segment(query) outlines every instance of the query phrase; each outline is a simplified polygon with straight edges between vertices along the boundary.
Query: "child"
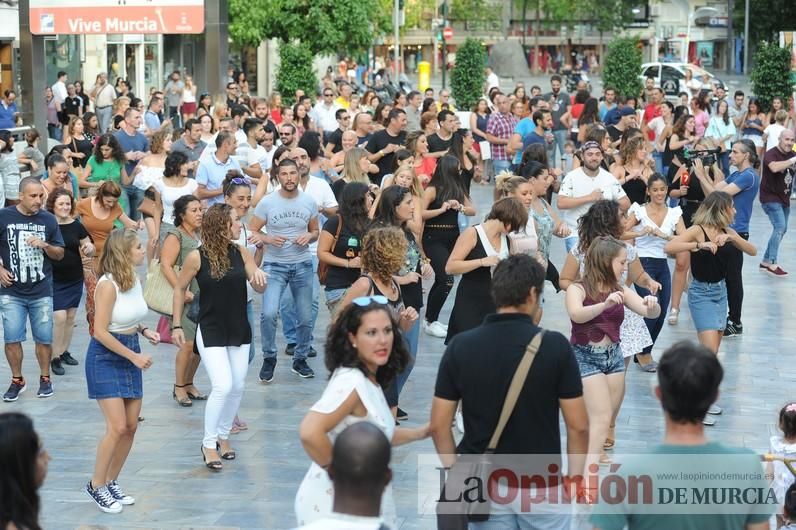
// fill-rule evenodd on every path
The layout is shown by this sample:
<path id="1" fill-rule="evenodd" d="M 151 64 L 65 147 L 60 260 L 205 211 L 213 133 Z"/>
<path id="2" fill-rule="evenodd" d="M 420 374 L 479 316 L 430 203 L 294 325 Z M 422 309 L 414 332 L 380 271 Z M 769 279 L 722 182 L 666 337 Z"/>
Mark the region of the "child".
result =
<path id="1" fill-rule="evenodd" d="M 779 415 L 779 428 L 782 432 L 782 436 L 776 435 L 770 438 L 770 452 L 781 457 L 796 458 L 796 402 L 792 402 L 782 408 Z M 781 502 L 785 497 L 786 490 L 793 494 L 795 478 L 782 461 L 773 461 L 773 468 L 774 476 L 772 486 L 777 497 Z M 791 515 L 777 515 L 777 528 L 782 527 L 785 520 L 790 520 L 792 528 L 796 529 L 796 499 L 796 495 L 791 495 L 790 503 L 791 507 Z"/>
<path id="2" fill-rule="evenodd" d="M 781 530 L 796 530 L 796 483 L 793 483 L 788 489 L 785 495 L 784 504 L 784 521 Z"/>
<path id="3" fill-rule="evenodd" d="M 562 170 L 565 175 L 573 170 L 573 162 L 575 154 L 575 144 L 571 141 L 567 141 L 564 145 L 564 153 L 562 156 Z"/>
<path id="4" fill-rule="evenodd" d="M 30 168 L 30 176 L 36 177 L 40 179 L 43 176 L 45 168 L 44 156 L 38 147 L 38 142 L 40 137 L 37 131 L 32 129 L 25 134 L 25 138 L 27 145 L 23 150 L 21 154 L 18 158 L 18 162 L 23 165 L 28 165 Z"/>

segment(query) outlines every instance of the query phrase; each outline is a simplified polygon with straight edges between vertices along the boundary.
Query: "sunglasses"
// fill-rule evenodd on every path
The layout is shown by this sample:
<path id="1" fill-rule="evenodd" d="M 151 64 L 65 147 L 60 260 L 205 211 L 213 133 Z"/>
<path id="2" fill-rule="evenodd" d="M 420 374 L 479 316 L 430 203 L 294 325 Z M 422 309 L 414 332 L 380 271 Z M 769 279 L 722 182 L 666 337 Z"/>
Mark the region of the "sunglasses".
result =
<path id="1" fill-rule="evenodd" d="M 231 179 L 229 182 L 236 185 L 248 185 L 252 182 L 251 181 L 248 177 L 238 177 Z"/>
<path id="2" fill-rule="evenodd" d="M 352 300 L 352 303 L 360 307 L 366 307 L 373 303 L 381 305 L 388 305 L 388 300 L 385 296 L 381 295 L 373 295 L 371 296 L 365 296 L 356 298 Z"/>
<path id="3" fill-rule="evenodd" d="M 330 93 L 326 93 L 322 95 L 325 97 L 331 97 L 334 95 Z"/>

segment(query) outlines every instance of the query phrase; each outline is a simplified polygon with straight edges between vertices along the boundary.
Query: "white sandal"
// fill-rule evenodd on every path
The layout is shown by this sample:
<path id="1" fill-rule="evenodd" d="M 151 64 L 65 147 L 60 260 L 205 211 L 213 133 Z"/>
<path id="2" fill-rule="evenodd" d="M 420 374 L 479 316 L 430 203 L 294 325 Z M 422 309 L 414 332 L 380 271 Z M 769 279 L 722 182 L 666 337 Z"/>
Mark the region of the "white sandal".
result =
<path id="1" fill-rule="evenodd" d="M 672 308 L 669 315 L 667 320 L 669 325 L 677 325 L 679 316 L 680 309 Z"/>

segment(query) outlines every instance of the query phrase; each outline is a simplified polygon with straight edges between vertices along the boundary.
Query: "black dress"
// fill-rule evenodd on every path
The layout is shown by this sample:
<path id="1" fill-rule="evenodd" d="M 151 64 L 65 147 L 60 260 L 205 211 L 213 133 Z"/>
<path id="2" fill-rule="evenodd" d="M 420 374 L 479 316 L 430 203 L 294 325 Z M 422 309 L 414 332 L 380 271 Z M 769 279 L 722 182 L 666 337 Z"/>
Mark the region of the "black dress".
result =
<path id="1" fill-rule="evenodd" d="M 229 249 L 230 267 L 221 279 L 217 280 L 211 276 L 210 264 L 201 246 L 199 250 L 201 262 L 196 277 L 200 293 L 199 328 L 204 346 L 213 347 L 239 346 L 252 343 L 252 334 L 246 313 L 247 303 L 247 278 L 243 258 L 237 245 L 230 244 Z"/>
<path id="2" fill-rule="evenodd" d="M 445 344 L 449 342 L 455 335 L 481 325 L 486 315 L 496 312 L 496 307 L 491 295 L 491 267 L 479 266 L 478 268 L 463 274 L 457 288 L 454 304 L 451 312 Z M 475 260 L 486 258 L 488 254 L 484 245 L 484 241 L 491 246 L 481 225 L 476 225 L 477 240 L 476 244 L 464 260 Z M 501 251 L 506 250 L 508 243 L 507 238 L 503 237 Z"/>
<path id="3" fill-rule="evenodd" d="M 628 180 L 621 186 L 627 195 L 631 203 L 636 203 L 642 206 L 646 201 L 647 184 L 640 178 L 636 178 L 631 180 Z M 623 168 L 625 172 L 625 180 L 629 175 L 629 171 Z"/>

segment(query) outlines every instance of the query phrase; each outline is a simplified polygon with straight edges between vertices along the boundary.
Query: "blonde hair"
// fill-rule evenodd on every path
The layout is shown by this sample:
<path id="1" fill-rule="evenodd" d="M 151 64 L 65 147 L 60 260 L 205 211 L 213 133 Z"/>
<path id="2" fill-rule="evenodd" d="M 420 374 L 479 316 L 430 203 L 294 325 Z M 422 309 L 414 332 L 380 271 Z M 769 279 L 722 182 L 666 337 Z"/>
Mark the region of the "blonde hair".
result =
<path id="1" fill-rule="evenodd" d="M 154 155 L 161 154 L 163 149 L 163 145 L 167 138 L 171 137 L 172 131 L 170 127 L 164 127 L 152 135 L 150 143 L 150 153 Z"/>
<path id="2" fill-rule="evenodd" d="M 353 147 L 345 154 L 343 166 L 343 176 L 347 182 L 361 182 L 367 184 L 371 183 L 368 177 L 359 166 L 361 159 L 367 156 L 368 152 L 364 149 L 360 147 Z"/>
<path id="3" fill-rule="evenodd" d="M 584 274 L 580 282 L 589 298 L 596 301 L 604 299 L 605 295 L 616 290 L 622 290 L 619 280 L 613 272 L 612 262 L 622 250 L 626 251 L 626 244 L 611 236 L 598 236 L 591 243 L 584 259 Z M 600 291 L 601 287 L 608 288 L 608 292 Z"/>
<path id="4" fill-rule="evenodd" d="M 514 195 L 516 191 L 521 185 L 529 183 L 529 181 L 523 177 L 510 174 L 505 172 L 498 175 L 495 182 L 496 190 L 500 193 L 500 197 L 510 197 Z"/>
<path id="5" fill-rule="evenodd" d="M 725 192 L 719 191 L 714 191 L 707 196 L 702 202 L 692 217 L 692 225 L 706 226 L 716 228 L 721 230 L 729 226 L 732 220 L 731 213 L 733 206 L 733 202 L 731 196 Z"/>
<path id="6" fill-rule="evenodd" d="M 393 185 L 397 185 L 396 180 L 399 175 L 407 174 L 411 175 L 412 180 L 412 184 L 409 188 L 411 194 L 415 197 L 421 198 L 423 195 L 423 189 L 419 179 L 414 169 L 410 167 L 399 167 L 395 172 L 393 176 Z"/>
<path id="7" fill-rule="evenodd" d="M 119 113 L 119 111 L 122 106 L 122 104 L 126 102 L 129 109 L 131 101 L 130 97 L 124 96 L 118 96 L 114 101 L 112 105 L 112 111 L 114 115 Z"/>
<path id="8" fill-rule="evenodd" d="M 217 124 L 223 118 L 227 116 L 227 112 L 228 110 L 225 97 L 221 96 L 216 96 L 213 103 L 212 114 L 213 119 Z"/>
<path id="9" fill-rule="evenodd" d="M 137 276 L 130 258 L 130 252 L 135 245 L 141 243 L 135 230 L 122 228 L 113 230 L 105 243 L 98 263 L 97 270 L 100 275 L 109 274 L 118 285 L 121 292 L 129 291 L 134 286 Z"/>
<path id="10" fill-rule="evenodd" d="M 363 238 L 361 255 L 362 269 L 376 278 L 385 282 L 389 282 L 393 275 L 397 274 L 405 262 L 408 242 L 404 233 L 400 228 L 392 226 L 376 227 L 369 230 Z"/>

